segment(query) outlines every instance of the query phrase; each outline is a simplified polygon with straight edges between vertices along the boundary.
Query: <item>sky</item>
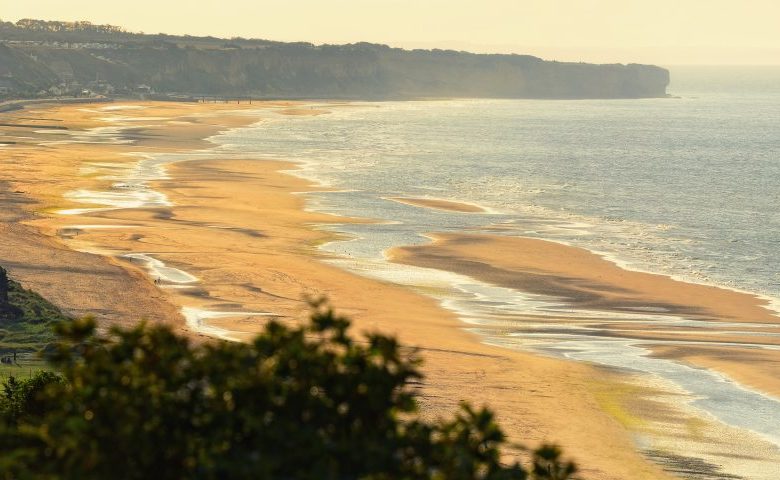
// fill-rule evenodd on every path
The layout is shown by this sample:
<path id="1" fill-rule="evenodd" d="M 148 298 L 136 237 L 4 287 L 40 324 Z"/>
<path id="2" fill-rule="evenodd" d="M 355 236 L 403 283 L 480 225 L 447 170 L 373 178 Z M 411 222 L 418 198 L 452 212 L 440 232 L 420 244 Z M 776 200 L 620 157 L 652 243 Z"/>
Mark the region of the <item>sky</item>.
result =
<path id="1" fill-rule="evenodd" d="M 321 43 L 347 43 L 366 41 L 407 48 L 447 48 L 489 53 L 513 53 L 532 54 L 548 59 L 605 63 L 653 63 L 663 65 L 745 65 L 780 64 L 780 0 L 385 0 L 0 0 L 0 20 L 11 21 L 27 18 L 54 20 L 85 20 L 124 26 L 127 30 L 157 33 L 207 35 Z"/>

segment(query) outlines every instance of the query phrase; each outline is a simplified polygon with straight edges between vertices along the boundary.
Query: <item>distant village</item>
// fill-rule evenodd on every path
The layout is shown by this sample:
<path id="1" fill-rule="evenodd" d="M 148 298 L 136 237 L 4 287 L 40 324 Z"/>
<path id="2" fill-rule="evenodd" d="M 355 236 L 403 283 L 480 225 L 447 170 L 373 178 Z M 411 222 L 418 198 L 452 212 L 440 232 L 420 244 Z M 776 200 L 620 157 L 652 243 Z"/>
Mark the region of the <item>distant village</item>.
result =
<path id="1" fill-rule="evenodd" d="M 88 22 L 65 22 L 24 19 L 14 23 L 0 21 L 0 104 L 56 98 L 74 102 L 114 97 L 194 101 L 226 101 L 252 98 L 393 99 L 448 97 L 523 98 L 651 98 L 665 97 L 670 73 L 662 68 L 650 65 L 594 65 L 570 62 L 552 62 L 528 55 L 500 54 L 480 54 L 443 50 L 408 50 L 363 42 L 344 45 L 315 45 L 305 42 L 279 42 L 270 40 L 201 36 L 135 33 L 110 25 L 95 25 Z"/>
<path id="2" fill-rule="evenodd" d="M 88 41 L 49 39 L 3 38 L 24 35 L 71 34 L 111 35 L 125 33 L 121 27 L 109 25 L 96 25 L 89 22 L 66 22 L 23 19 L 15 23 L 4 22 L 0 21 L 0 32 L 7 34 L 0 37 L 0 46 L 6 46 L 19 51 L 27 52 L 29 59 L 35 62 L 39 60 L 35 52 L 39 50 L 64 50 L 85 51 L 116 50 L 122 48 L 121 44 L 114 42 Z M 46 63 L 46 67 L 55 73 L 60 82 L 47 88 L 34 91 L 24 88 L 25 83 L 17 78 L 10 62 L 0 62 L 0 100 L 14 99 L 20 96 L 42 98 L 99 98 L 117 94 L 145 96 L 155 94 L 154 88 L 145 84 L 117 87 L 97 74 L 93 80 L 86 82 L 77 80 L 77 76 L 70 63 L 60 60 Z"/>
<path id="3" fill-rule="evenodd" d="M 142 98 L 157 93 L 150 85 L 140 84 L 130 89 L 123 89 L 119 90 L 109 82 L 97 78 L 89 82 L 83 83 L 76 80 L 72 75 L 64 74 L 59 77 L 63 80 L 59 84 L 37 91 L 33 97 L 40 98 L 93 98 L 106 97 L 118 94 L 138 96 Z M 12 72 L 0 76 L 0 100 L 15 98 L 18 94 Z"/>

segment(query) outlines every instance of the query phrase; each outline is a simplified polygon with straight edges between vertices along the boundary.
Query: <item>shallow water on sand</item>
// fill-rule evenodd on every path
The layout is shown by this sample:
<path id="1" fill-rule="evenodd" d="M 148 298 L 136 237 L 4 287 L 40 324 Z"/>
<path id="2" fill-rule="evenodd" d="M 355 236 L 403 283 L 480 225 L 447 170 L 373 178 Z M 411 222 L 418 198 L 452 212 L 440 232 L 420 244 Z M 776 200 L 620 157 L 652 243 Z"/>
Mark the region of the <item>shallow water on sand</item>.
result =
<path id="1" fill-rule="evenodd" d="M 449 216 L 391 203 L 386 197 L 403 196 L 441 198 L 471 202 L 507 213 L 505 233 L 558 239 L 611 255 L 633 267 L 775 296 L 780 295 L 780 262 L 776 261 L 780 223 L 780 88 L 770 82 L 743 83 L 742 79 L 703 82 L 696 70 L 678 75 L 670 91 L 683 97 L 676 99 L 565 101 L 498 101 L 392 102 L 333 110 L 331 115 L 301 119 L 283 118 L 219 137 L 221 142 L 238 148 L 257 150 L 270 157 L 302 161 L 305 174 L 335 188 L 353 191 L 321 196 L 316 200 L 329 210 L 370 217 L 403 221 L 396 244 L 406 242 L 404 236 L 413 226 L 455 230 L 471 224 L 466 216 Z M 378 235 L 372 227 L 353 227 L 358 236 Z M 780 82 L 780 70 L 768 70 L 762 74 Z"/>
<path id="2" fill-rule="evenodd" d="M 630 267 L 777 296 L 779 280 L 774 254 L 777 246 L 780 157 L 780 90 L 735 91 L 728 86 L 701 90 L 695 80 L 684 98 L 631 101 L 464 101 L 384 103 L 332 108 L 332 114 L 319 117 L 276 117 L 249 128 L 241 128 L 215 138 L 222 147 L 193 154 L 148 156 L 128 166 L 93 164 L 90 172 L 113 182 L 109 191 L 72 191 L 68 197 L 86 206 L 62 213 L 85 213 L 96 210 L 168 206 L 169 199 L 149 186 L 151 181 L 166 178 L 166 164 L 207 157 L 292 159 L 304 167 L 299 173 L 334 187 L 334 192 L 307 194 L 309 208 L 337 214 L 378 219 L 381 223 L 327 226 L 349 237 L 322 247 L 338 256 L 333 262 L 354 272 L 402 284 L 436 298 L 488 342 L 508 348 L 523 348 L 637 372 L 676 393 L 694 415 L 746 430 L 776 447 L 780 444 L 780 401 L 746 388 L 721 375 L 651 356 L 647 344 L 678 343 L 673 341 L 645 341 L 620 335 L 620 326 L 653 324 L 655 330 L 696 326 L 712 345 L 734 345 L 717 339 L 725 327 L 761 329 L 763 325 L 704 322 L 663 315 L 651 306 L 633 313 L 578 311 L 561 304 L 560 300 L 503 288 L 447 272 L 391 264 L 384 259 L 387 248 L 428 242 L 426 232 L 467 230 L 549 239 L 600 251 Z M 184 288 L 197 279 L 186 272 L 169 267 L 149 254 L 134 256 L 155 277 Z M 419 207 L 397 201 L 399 197 L 464 201 L 484 207 L 486 213 L 463 213 Z M 183 311 L 191 327 L 226 339 L 231 332 L 207 325 L 207 321 L 237 314 L 193 308 Z M 773 478 L 773 471 L 746 458 L 735 472 L 749 478 Z M 770 333 L 748 331 L 757 338 L 750 348 L 776 349 Z M 99 131 L 95 138 L 112 138 L 113 131 Z"/>
<path id="3" fill-rule="evenodd" d="M 605 334 L 605 325 L 655 322 L 657 328 L 691 327 L 689 319 L 658 315 L 651 308 L 635 314 L 573 311 L 555 299 L 529 295 L 440 271 L 388 264 L 384 253 L 393 246 L 427 243 L 426 232 L 468 230 L 547 239 L 589 248 L 632 269 L 663 273 L 690 281 L 720 285 L 764 295 L 780 306 L 780 264 L 775 258 L 780 237 L 780 70 L 758 70 L 748 83 L 741 71 L 680 71 L 671 91 L 683 98 L 621 101 L 459 101 L 382 103 L 334 109 L 328 116 L 289 119 L 282 117 L 216 137 L 224 153 L 251 152 L 254 156 L 298 161 L 304 169 L 298 173 L 334 188 L 334 192 L 309 194 L 309 209 L 376 219 L 384 222 L 325 227 L 348 234 L 348 239 L 322 247 L 340 257 L 335 263 L 362 274 L 404 284 L 437 298 L 491 342 L 509 348 L 523 348 L 640 372 L 681 393 L 694 415 L 754 433 L 777 450 L 780 445 L 780 401 L 741 386 L 723 375 L 650 356 L 646 341 Z M 441 199 L 467 202 L 485 207 L 487 214 L 448 212 L 396 202 L 397 197 Z M 773 478 L 775 468 L 746 459 L 732 473 L 749 478 Z M 715 346 L 724 324 L 695 323 Z M 759 331 L 751 348 L 777 349 L 769 335 Z M 735 460 L 718 457 L 716 462 L 730 465 Z"/>

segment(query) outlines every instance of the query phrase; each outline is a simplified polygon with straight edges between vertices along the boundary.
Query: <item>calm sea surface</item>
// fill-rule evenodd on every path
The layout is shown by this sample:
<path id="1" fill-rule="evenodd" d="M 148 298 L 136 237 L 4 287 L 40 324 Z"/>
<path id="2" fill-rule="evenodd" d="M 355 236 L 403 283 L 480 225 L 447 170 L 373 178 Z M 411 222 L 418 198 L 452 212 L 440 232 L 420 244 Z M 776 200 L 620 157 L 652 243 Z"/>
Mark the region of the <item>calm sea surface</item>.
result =
<path id="1" fill-rule="evenodd" d="M 637 444 L 647 452 L 670 450 L 694 456 L 717 471 L 739 476 L 705 477 L 776 480 L 780 457 L 780 400 L 748 388 L 719 373 L 651 355 L 654 345 L 696 345 L 719 349 L 743 348 L 777 350 L 775 326 L 704 321 L 664 315 L 650 307 L 630 312 L 581 311 L 563 304 L 560 299 L 527 294 L 452 273 L 389 263 L 384 254 L 390 247 L 428 242 L 425 233 L 463 230 L 555 240 L 600 252 L 627 267 L 764 294 L 780 306 L 780 68 L 672 68 L 671 99 L 567 101 L 527 100 L 468 100 L 325 105 L 331 114 L 314 117 L 270 115 L 260 123 L 216 136 L 217 149 L 184 154 L 145 155 L 134 168 L 103 177 L 117 181 L 109 191 L 70 191 L 66 197 L 92 206 L 59 213 L 74 214 L 106 209 L 170 206 L 167 196 L 148 187 L 150 181 L 166 177 L 166 164 L 200 158 L 229 157 L 290 160 L 302 166 L 296 173 L 332 187 L 332 192 L 306 194 L 310 209 L 379 220 L 371 224 L 325 226 L 346 235 L 322 247 L 335 254 L 331 262 L 358 273 L 406 285 L 438 300 L 488 343 L 514 349 L 526 349 L 620 369 L 644 387 L 652 385 L 666 396 L 653 399 L 682 414 L 680 425 L 664 424 L 653 434 L 643 431 Z M 480 204 L 489 211 L 485 215 L 445 212 L 397 203 L 392 197 L 436 198 Z M 689 418 L 718 425 L 717 441 L 726 446 L 720 454 L 707 445 L 680 447 Z M 178 284 L 195 277 L 141 254 L 158 274 Z M 647 340 L 635 338 L 631 327 L 667 332 L 670 338 Z M 67 142 L 111 138 L 113 126 Z M 695 329 L 698 339 L 672 336 L 681 329 Z M 730 343 L 729 337 L 747 338 L 746 343 Z"/>
<path id="2" fill-rule="evenodd" d="M 378 257 L 387 246 L 424 242 L 419 233 L 485 226 L 485 217 L 442 213 L 397 204 L 385 198 L 396 196 L 431 197 L 478 203 L 499 213 L 489 221 L 505 225 L 504 234 L 550 238 L 602 252 L 632 268 L 670 274 L 690 280 L 727 286 L 775 297 L 780 294 L 780 68 L 672 68 L 671 99 L 566 101 L 526 100 L 492 100 L 378 103 L 332 109 L 333 114 L 309 118 L 279 118 L 252 128 L 235 131 L 221 139 L 228 149 L 252 150 L 263 156 L 302 162 L 305 175 L 345 192 L 315 196 L 311 206 L 328 211 L 394 221 L 391 225 L 343 228 L 357 237 L 353 242 L 330 247 L 335 251 L 359 257 Z"/>
<path id="3" fill-rule="evenodd" d="M 699 327 L 712 346 L 735 347 L 718 339 L 722 324 L 656 315 L 650 310 L 633 314 L 572 310 L 555 299 L 530 295 L 445 272 L 391 264 L 383 254 L 390 247 L 428 242 L 425 233 L 468 230 L 547 239 L 588 248 L 631 268 L 748 291 L 771 298 L 776 309 L 780 303 L 780 68 L 673 68 L 669 91 L 676 99 L 558 101 L 540 100 L 463 100 L 424 102 L 395 102 L 325 106 L 333 113 L 316 117 L 275 116 L 252 127 L 237 129 L 216 138 L 224 154 L 296 161 L 303 169 L 295 173 L 323 183 L 336 191 L 307 195 L 309 209 L 381 220 L 380 224 L 324 226 L 346 234 L 346 239 L 322 247 L 338 255 L 334 263 L 362 274 L 404 284 L 437 298 L 489 343 L 509 348 L 530 349 L 632 371 L 652 384 L 675 394 L 673 406 L 687 409 L 689 415 L 720 422 L 728 428 L 739 428 L 780 448 L 780 401 L 743 387 L 723 375 L 650 355 L 652 344 L 686 344 L 686 339 L 648 342 L 614 334 L 629 323 L 658 328 Z M 390 201 L 391 196 L 447 199 L 480 204 L 491 213 L 482 215 L 443 212 Z M 778 464 L 748 460 L 728 470 L 745 478 L 774 480 Z M 750 348 L 778 349 L 769 339 L 774 333 L 743 332 L 755 339 Z M 699 457 L 716 465 L 735 462 L 727 457 Z M 645 445 L 664 445 L 658 438 L 643 441 Z"/>

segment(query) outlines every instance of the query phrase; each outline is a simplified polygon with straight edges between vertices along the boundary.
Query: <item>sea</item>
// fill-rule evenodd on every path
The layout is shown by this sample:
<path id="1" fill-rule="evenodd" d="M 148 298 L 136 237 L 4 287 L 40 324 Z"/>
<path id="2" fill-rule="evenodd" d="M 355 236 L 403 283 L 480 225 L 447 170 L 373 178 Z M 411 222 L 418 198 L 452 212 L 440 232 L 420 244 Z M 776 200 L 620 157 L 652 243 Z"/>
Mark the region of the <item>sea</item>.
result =
<path id="1" fill-rule="evenodd" d="M 124 208 L 167 207 L 172 203 L 150 183 L 170 177 L 165 166 L 180 161 L 221 158 L 284 160 L 296 165 L 290 172 L 322 186 L 324 191 L 302 192 L 307 209 L 339 216 L 365 218 L 372 222 L 318 225 L 335 233 L 334 240 L 321 246 L 327 261 L 358 274 L 402 285 L 437 300 L 485 343 L 593 364 L 625 374 L 626 381 L 656 392 L 651 400 L 676 412 L 680 420 L 633 432 L 639 449 L 664 465 L 699 466 L 683 478 L 777 480 L 780 469 L 780 400 L 718 372 L 654 355 L 653 347 L 694 345 L 718 349 L 779 350 L 777 325 L 734 323 L 677 317 L 654 306 L 621 312 L 580 310 L 558 298 L 517 291 L 451 272 L 392 263 L 387 253 L 394 247 L 425 244 L 434 232 L 466 232 L 536 238 L 584 248 L 600 254 L 628 269 L 668 275 L 678 279 L 747 292 L 765 298 L 768 308 L 780 311 L 780 67 L 672 67 L 668 98 L 629 100 L 509 100 L 461 99 L 427 101 L 323 103 L 300 107 L 329 111 L 322 115 L 281 115 L 266 108 L 250 114 L 263 116 L 255 125 L 233 129 L 213 137 L 216 148 L 179 154 L 142 154 L 135 165 L 94 164 L 82 173 L 106 172 L 115 183 L 106 191 L 73 190 L 65 197 L 91 206 L 59 211 L 63 216 Z M 125 143 L 118 125 L 50 140 L 52 144 L 90 142 Z M 439 199 L 481 206 L 485 213 L 450 212 L 400 203 L 397 198 Z M 189 284 L 195 278 L 150 257 L 128 255 L 171 283 Z M 188 320 L 198 324 L 225 313 L 185 311 Z M 709 440 L 692 440 L 688 425 L 706 425 Z M 668 333 L 663 340 L 636 338 L 636 328 Z M 229 338 L 229 333 L 209 326 L 211 334 Z M 696 332 L 695 342 L 674 332 Z M 737 344 L 728 337 L 750 339 Z"/>
<path id="2" fill-rule="evenodd" d="M 332 262 L 357 273 L 409 286 L 434 297 L 461 317 L 465 327 L 484 334 L 484 341 L 507 348 L 525 349 L 637 372 L 676 392 L 687 394 L 687 407 L 726 426 L 746 430 L 780 448 L 780 400 L 745 387 L 722 374 L 651 356 L 642 341 L 603 333 L 595 323 L 655 321 L 671 327 L 692 325 L 690 320 L 639 312 L 635 315 L 575 311 L 558 300 L 491 285 L 453 273 L 393 264 L 386 256 L 391 247 L 427 243 L 431 232 L 480 232 L 545 239 L 592 250 L 629 269 L 669 275 L 682 280 L 724 287 L 763 296 L 775 310 L 780 308 L 780 67 L 671 67 L 670 98 L 627 100 L 454 100 L 323 104 L 330 113 L 316 116 L 270 116 L 257 124 L 216 136 L 223 153 L 294 162 L 299 168 L 292 172 L 326 187 L 328 191 L 306 194 L 308 209 L 344 216 L 366 218 L 375 222 L 321 226 L 339 233 L 339 239 L 321 247 L 333 255 Z M 398 203 L 397 197 L 441 199 L 483 206 L 486 214 L 448 212 Z M 537 319 L 544 314 L 594 320 L 588 329 L 518 319 L 532 313 Z M 752 465 L 744 478 L 773 478 L 762 466 Z M 758 339 L 753 348 L 776 348 L 752 332 Z M 497 325 L 503 328 L 500 335 L 485 327 Z"/>
<path id="3" fill-rule="evenodd" d="M 393 197 L 436 198 L 477 204 L 496 214 L 489 222 L 518 227 L 505 232 L 564 242 L 602 253 L 630 268 L 671 275 L 687 280 L 730 287 L 778 299 L 780 290 L 780 67 L 680 67 L 671 69 L 670 98 L 630 100 L 472 100 L 366 103 L 333 108 L 328 115 L 300 118 L 279 117 L 218 137 L 224 148 L 300 163 L 302 175 L 338 192 L 316 195 L 310 201 L 311 209 L 387 221 L 382 225 L 341 226 L 339 230 L 353 236 L 351 243 L 332 247 L 348 255 L 376 256 L 389 246 L 426 242 L 423 233 L 484 227 L 486 218 L 437 212 L 392 202 Z"/>

